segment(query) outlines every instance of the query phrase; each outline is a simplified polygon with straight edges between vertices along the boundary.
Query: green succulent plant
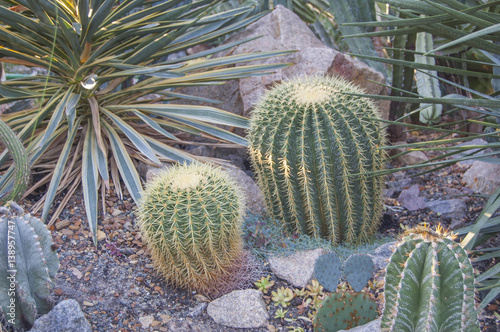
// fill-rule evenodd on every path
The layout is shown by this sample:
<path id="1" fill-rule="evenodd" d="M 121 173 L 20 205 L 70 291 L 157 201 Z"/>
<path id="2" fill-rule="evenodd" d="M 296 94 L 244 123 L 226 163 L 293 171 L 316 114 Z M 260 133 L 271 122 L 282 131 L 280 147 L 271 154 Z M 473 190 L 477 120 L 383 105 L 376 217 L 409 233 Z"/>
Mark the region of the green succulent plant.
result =
<path id="1" fill-rule="evenodd" d="M 230 277 L 243 253 L 243 248 L 241 235 L 242 221 L 245 208 L 240 190 L 225 172 L 207 164 L 194 163 L 189 165 L 172 166 L 169 170 L 158 175 L 146 188 L 137 210 L 138 222 L 143 239 L 150 250 L 154 265 L 167 281 L 175 286 L 195 290 L 208 295 L 213 294 Z"/>
<path id="2" fill-rule="evenodd" d="M 383 181 L 382 177 L 368 177 L 364 173 L 382 170 L 385 165 L 385 154 L 377 148 L 385 144 L 385 135 L 380 123 L 378 111 L 368 98 L 351 97 L 350 93 L 361 93 L 360 89 L 340 78 L 315 76 L 295 79 L 280 84 L 271 89 L 256 106 L 252 114 L 249 135 L 249 153 L 259 185 L 264 194 L 268 210 L 272 217 L 284 221 L 289 228 L 298 233 L 327 238 L 334 243 L 356 243 L 368 240 L 378 228 L 382 205 L 381 192 Z"/>
<path id="3" fill-rule="evenodd" d="M 446 233 L 439 228 L 435 231 L 419 225 L 417 228 L 407 231 L 404 237 L 391 257 L 386 269 L 384 297 L 385 301 L 381 324 L 382 331 L 480 331 L 474 301 L 474 275 L 473 268 L 465 250 Z"/>
<path id="4" fill-rule="evenodd" d="M 272 292 L 272 298 L 271 298 L 274 303 L 275 306 L 281 305 L 284 308 L 288 306 L 289 302 L 293 299 L 294 295 L 293 291 L 289 288 L 280 287 L 275 291 Z"/>
<path id="5" fill-rule="evenodd" d="M 13 169 L 15 181 L 12 185 L 12 188 L 0 188 L 0 205 L 11 200 L 15 201 L 23 195 L 29 183 L 30 177 L 30 172 L 27 152 L 26 151 L 22 143 L 17 136 L 7 124 L 0 120 L 0 140 L 12 156 L 14 163 L 14 167 Z"/>
<path id="6" fill-rule="evenodd" d="M 31 328 L 37 316 L 48 312 L 51 308 L 51 304 L 48 298 L 52 290 L 54 279 L 59 267 L 59 259 L 57 254 L 54 250 L 51 234 L 40 220 L 28 214 L 24 214 L 22 209 L 13 202 L 10 202 L 10 207 L 0 207 L 0 243 L 4 244 L 0 252 L 0 305 L 6 322 L 20 328 Z"/>
<path id="7" fill-rule="evenodd" d="M 268 277 L 261 277 L 261 279 L 256 282 L 254 282 L 254 284 L 262 293 L 267 294 L 268 290 L 275 284 L 275 281 L 270 281 L 270 276 L 266 276 Z"/>
<path id="8" fill-rule="evenodd" d="M 237 63 L 270 57 L 289 52 L 258 53 L 212 58 L 215 53 L 229 52 L 232 47 L 245 41 L 225 44 L 194 54 L 168 58 L 193 46 L 218 40 L 256 20 L 265 14 L 250 16 L 253 7 L 243 7 L 214 14 L 209 14 L 217 1 L 197 1 L 95 0 L 1 0 L 0 5 L 0 62 L 36 68 L 42 74 L 9 80 L 0 84 L 0 105 L 28 99 L 36 101 L 34 107 L 0 115 L 1 119 L 15 131 L 27 149 L 30 168 L 44 176 L 26 194 L 45 184 L 49 184 L 46 195 L 34 207 L 34 211 L 42 210 L 42 221 L 47 218 L 56 194 L 66 193 L 52 218 L 52 222 L 77 189 L 82 188 L 89 225 L 96 243 L 97 211 L 99 198 L 113 185 L 119 197 L 123 196 L 122 181 L 134 201 L 140 200 L 142 188 L 134 160 L 158 165 L 163 161 L 189 162 L 194 160 L 193 156 L 179 149 L 174 145 L 190 143 L 188 133 L 239 146 L 245 146 L 247 140 L 215 125 L 248 128 L 248 119 L 211 107 L 179 105 L 174 101 L 181 98 L 212 101 L 179 93 L 178 88 L 222 83 L 231 79 L 266 74 L 285 64 L 232 66 Z M 10 187 L 15 180 L 10 169 L 0 181 L 0 188 Z M 8 167 L 8 157 L 5 151 L 0 156 L 0 167 Z"/>

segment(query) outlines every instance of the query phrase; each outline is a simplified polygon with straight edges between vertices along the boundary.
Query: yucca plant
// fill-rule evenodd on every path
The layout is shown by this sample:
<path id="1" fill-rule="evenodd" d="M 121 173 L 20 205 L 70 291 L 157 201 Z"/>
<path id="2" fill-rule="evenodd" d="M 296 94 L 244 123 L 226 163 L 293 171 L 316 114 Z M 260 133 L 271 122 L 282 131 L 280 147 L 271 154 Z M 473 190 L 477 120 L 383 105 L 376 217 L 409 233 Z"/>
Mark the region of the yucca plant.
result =
<path id="1" fill-rule="evenodd" d="M 171 146 L 177 144 L 185 144 L 186 134 L 202 135 L 216 141 L 241 146 L 247 145 L 245 139 L 215 125 L 246 128 L 248 124 L 247 119 L 210 107 L 177 105 L 172 102 L 179 98 L 201 99 L 177 93 L 176 88 L 195 85 L 220 84 L 226 80 L 254 75 L 263 75 L 285 64 L 229 66 L 238 63 L 275 56 L 287 52 L 259 53 L 211 58 L 213 54 L 231 50 L 237 43 L 223 45 L 195 54 L 169 60 L 167 56 L 195 45 L 215 40 L 243 27 L 262 16 L 249 16 L 252 7 L 244 7 L 209 15 L 217 1 L 182 2 L 177 0 L 158 1 L 140 0 L 21 0 L 17 1 L 2 1 L 0 7 L 0 62 L 42 68 L 47 74 L 6 81 L 0 85 L 0 104 L 26 99 L 35 99 L 35 107 L 4 115 L 0 117 L 15 130 L 27 148 L 32 169 L 45 176 L 29 190 L 27 194 L 46 183 L 50 183 L 45 195 L 33 209 L 42 209 L 42 219 L 46 219 L 55 196 L 66 191 L 66 195 L 52 219 L 56 217 L 76 189 L 82 185 L 87 216 L 95 242 L 99 189 L 102 197 L 112 181 L 119 196 L 123 193 L 120 182 L 124 183 L 131 197 L 136 201 L 140 198 L 142 186 L 133 160 L 140 160 L 157 166 L 163 160 L 190 162 L 193 156 Z M 13 181 L 11 167 L 1 179 L 0 189 Z M 0 166 L 7 162 L 7 155 L 5 151 L 0 157 Z"/>
<path id="2" fill-rule="evenodd" d="M 401 120 L 410 115 L 404 113 L 404 104 L 418 104 L 415 113 L 430 107 L 442 106 L 443 115 L 459 111 L 473 112 L 480 115 L 469 119 L 452 123 L 455 128 L 450 129 L 440 125 L 424 126 L 388 120 L 388 125 L 394 125 L 402 131 L 404 127 L 414 130 L 426 129 L 441 132 L 442 136 L 433 141 L 402 145 L 410 151 L 440 150 L 444 153 L 424 164 L 392 169 L 387 172 L 394 172 L 410 168 L 429 166 L 436 169 L 448 166 L 460 160 L 477 159 L 493 163 L 500 163 L 500 101 L 498 97 L 500 93 L 500 8 L 497 1 L 420 0 L 385 0 L 387 12 L 381 16 L 384 20 L 364 23 L 355 25 L 380 28 L 377 32 L 354 35 L 348 37 L 367 37 L 380 36 L 389 37 L 393 47 L 388 49 L 391 58 L 378 58 L 357 54 L 356 56 L 386 63 L 392 68 L 392 92 L 390 97 L 370 96 L 376 99 L 390 99 L 393 118 Z M 472 250 L 500 232 L 500 219 L 497 214 L 500 208 L 500 187 L 489 199 L 474 225 L 460 230 L 458 234 L 465 237 L 462 241 L 464 248 L 477 255 L 471 262 L 493 259 L 500 256 L 500 248 Z M 496 263 L 475 278 L 480 284 L 477 290 L 489 292 L 477 308 L 482 309 L 500 294 L 500 263 Z M 419 77 L 427 81 L 429 91 L 438 89 L 450 92 L 442 97 L 423 94 L 412 88 L 414 71 L 422 73 Z M 431 36 L 432 44 L 421 45 L 421 49 L 414 50 L 413 44 L 417 41 L 417 35 L 423 33 Z M 449 145 L 483 137 L 489 144 L 458 147 Z M 468 133 L 464 127 L 472 123 L 487 128 L 481 133 Z M 461 153 L 461 158 L 451 159 L 447 157 Z M 474 153 L 489 149 L 480 157 Z M 415 56 L 422 57 L 418 62 L 413 61 Z M 459 136 L 450 138 L 452 134 Z"/>

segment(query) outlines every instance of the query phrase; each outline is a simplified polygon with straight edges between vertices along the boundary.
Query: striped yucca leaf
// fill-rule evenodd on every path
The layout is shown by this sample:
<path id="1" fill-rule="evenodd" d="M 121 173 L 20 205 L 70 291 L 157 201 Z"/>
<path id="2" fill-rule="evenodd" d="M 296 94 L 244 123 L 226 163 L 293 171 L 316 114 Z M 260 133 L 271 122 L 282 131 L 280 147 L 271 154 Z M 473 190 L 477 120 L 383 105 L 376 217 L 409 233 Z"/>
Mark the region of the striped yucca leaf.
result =
<path id="1" fill-rule="evenodd" d="M 137 159 L 156 166 L 162 161 L 191 162 L 196 158 L 174 147 L 178 142 L 187 143 L 185 134 L 202 135 L 213 140 L 237 147 L 246 145 L 245 139 L 216 125 L 244 128 L 248 127 L 247 119 L 215 108 L 196 106 L 175 105 L 175 100 L 181 98 L 200 100 L 195 96 L 179 94 L 175 89 L 193 85 L 223 84 L 227 80 L 269 73 L 287 64 L 233 66 L 240 63 L 281 55 L 288 52 L 265 52 L 213 58 L 213 54 L 227 52 L 243 41 L 216 46 L 200 53 L 169 59 L 168 56 L 199 44 L 212 43 L 260 18 L 264 13 L 252 16 L 252 7 L 244 6 L 216 13 L 212 10 L 217 1 L 206 0 L 187 2 L 176 0 L 159 1 L 139 0 L 2 0 L 0 4 L 0 62 L 36 68 L 42 74 L 9 80 L 0 84 L 0 105 L 27 99 L 34 100 L 34 108 L 2 114 L 1 119 L 13 129 L 27 148 L 30 166 L 44 177 L 27 190 L 27 194 L 49 182 L 48 192 L 33 209 L 42 211 L 42 219 L 47 219 L 55 197 L 69 188 L 72 194 L 81 183 L 83 189 L 88 220 L 95 236 L 99 192 L 104 193 L 112 181 L 119 197 L 123 195 L 121 180 L 134 200 L 140 199 L 142 188 L 135 166 Z M 0 189 L 12 186 L 12 170 L 7 170 L 8 177 L 0 177 Z M 7 152 L 0 153 L 0 167 L 9 167 Z M 64 206 L 72 195 L 66 195 L 59 206 Z M 56 219 L 59 209 L 53 213 L 51 223 Z"/>

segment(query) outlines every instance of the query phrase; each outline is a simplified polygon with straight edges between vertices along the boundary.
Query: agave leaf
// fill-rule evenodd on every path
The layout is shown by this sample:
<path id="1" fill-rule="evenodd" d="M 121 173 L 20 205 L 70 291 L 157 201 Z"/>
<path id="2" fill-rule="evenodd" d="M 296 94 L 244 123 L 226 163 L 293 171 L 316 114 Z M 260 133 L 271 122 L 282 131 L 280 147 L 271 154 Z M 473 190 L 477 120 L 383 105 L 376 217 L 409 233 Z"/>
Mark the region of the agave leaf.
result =
<path id="1" fill-rule="evenodd" d="M 195 160 L 189 155 L 181 150 L 174 148 L 150 137 L 146 136 L 145 135 L 145 139 L 154 150 L 161 156 L 171 161 L 175 161 L 181 163 L 191 162 Z"/>
<path id="2" fill-rule="evenodd" d="M 438 80 L 428 75 L 437 75 L 437 71 L 426 70 L 424 71 L 416 71 L 415 74 L 418 92 L 422 97 L 437 98 L 441 98 L 441 93 Z M 442 106 L 441 104 L 420 104 L 421 109 L 420 114 L 420 122 L 430 124 L 439 123 L 441 118 Z M 433 36 L 426 32 L 417 33 L 416 42 L 416 52 L 426 53 L 433 49 Z M 435 62 L 434 58 L 419 54 L 415 54 L 415 62 L 431 66 L 435 66 Z"/>
<path id="3" fill-rule="evenodd" d="M 97 225 L 98 217 L 97 219 L 98 189 L 98 173 L 96 159 L 97 161 L 97 151 L 96 153 L 97 146 L 95 132 L 91 125 L 87 125 L 85 139 L 83 148 L 82 165 L 82 184 L 85 208 L 87 217 L 89 224 L 89 228 L 93 235 L 93 239 L 94 245 L 97 245 Z"/>
<path id="4" fill-rule="evenodd" d="M 41 218 L 42 221 L 45 221 L 46 219 L 60 183 L 66 163 L 68 159 L 69 154 L 72 148 L 81 119 L 80 117 L 76 122 L 74 126 L 69 130 L 68 135 L 60 156 L 58 160 L 55 168 L 53 172 L 52 178 L 47 191 L 44 205 Z"/>

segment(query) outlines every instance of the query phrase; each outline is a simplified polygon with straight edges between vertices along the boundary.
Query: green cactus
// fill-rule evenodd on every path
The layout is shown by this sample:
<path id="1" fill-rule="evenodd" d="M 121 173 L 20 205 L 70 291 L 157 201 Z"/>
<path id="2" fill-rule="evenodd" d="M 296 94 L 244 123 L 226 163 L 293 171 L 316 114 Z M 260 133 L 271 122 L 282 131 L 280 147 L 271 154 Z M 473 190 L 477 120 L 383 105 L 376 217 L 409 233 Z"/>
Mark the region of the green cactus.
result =
<path id="1" fill-rule="evenodd" d="M 342 268 L 342 264 L 340 259 L 335 252 L 330 252 L 320 256 L 316 261 L 314 267 L 314 275 L 317 281 L 327 290 L 332 292 L 336 290 L 340 280 Z"/>
<path id="2" fill-rule="evenodd" d="M 240 190 L 223 170 L 204 164 L 194 163 L 189 165 L 175 166 L 157 176 L 147 187 L 138 208 L 138 222 L 142 236 L 151 253 L 154 265 L 167 281 L 175 286 L 197 291 L 209 295 L 217 291 L 218 284 L 232 273 L 235 263 L 241 256 L 243 252 L 241 233 L 244 206 Z"/>
<path id="3" fill-rule="evenodd" d="M 23 214 L 21 208 L 11 201 L 11 208 L 0 208 L 0 243 L 4 244 L 0 250 L 0 305 L 7 322 L 19 327 L 30 328 L 38 314 L 46 314 L 51 308 L 51 303 L 47 300 L 52 289 L 54 279 L 59 267 L 59 260 L 57 254 L 53 249 L 51 234 L 40 220 L 28 214 Z M 13 208 L 20 210 L 17 213 Z"/>
<path id="4" fill-rule="evenodd" d="M 325 298 L 321 304 L 314 318 L 314 331 L 321 332 L 331 332 L 348 329 L 365 324 L 375 319 L 378 315 L 376 302 L 367 294 L 363 293 L 340 292 L 338 293 L 333 293 Z"/>
<path id="5" fill-rule="evenodd" d="M 386 269 L 385 290 L 385 306 L 382 317 L 381 324 L 382 331 L 440 331 L 444 332 L 469 331 L 480 331 L 474 304 L 474 279 L 473 268 L 465 250 L 448 234 L 439 228 L 435 231 L 420 226 L 412 230 L 406 232 L 405 236 L 391 257 Z"/>
<path id="6" fill-rule="evenodd" d="M 346 279 L 355 292 L 359 292 L 365 287 L 372 276 L 375 270 L 375 266 L 371 257 L 367 255 L 363 254 L 352 254 L 344 263 L 344 271 Z"/>
<path id="7" fill-rule="evenodd" d="M 249 136 L 249 152 L 258 182 L 264 194 L 271 217 L 284 221 L 294 231 L 316 237 L 330 238 L 333 243 L 366 241 L 377 229 L 380 222 L 382 177 L 367 176 L 367 172 L 376 172 L 384 168 L 386 154 L 378 148 L 384 145 L 385 137 L 377 110 L 369 99 L 343 93 L 363 93 L 359 89 L 341 78 L 317 77 L 292 79 L 271 89 L 256 106 L 251 116 Z"/>
<path id="8" fill-rule="evenodd" d="M 14 168 L 6 173 L 0 180 L 0 204 L 3 204 L 8 201 L 19 199 L 24 193 L 29 182 L 30 177 L 30 173 L 28 155 L 22 143 L 14 131 L 4 122 L 0 119 L 0 140 L 5 146 L 12 156 L 14 163 Z M 9 186 L 7 181 L 12 175 L 11 171 L 13 171 L 15 177 L 14 184 Z"/>

